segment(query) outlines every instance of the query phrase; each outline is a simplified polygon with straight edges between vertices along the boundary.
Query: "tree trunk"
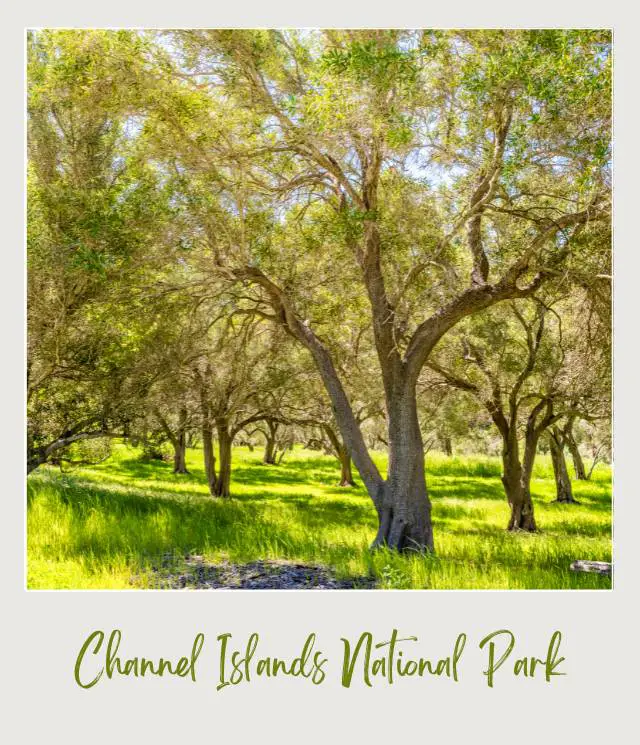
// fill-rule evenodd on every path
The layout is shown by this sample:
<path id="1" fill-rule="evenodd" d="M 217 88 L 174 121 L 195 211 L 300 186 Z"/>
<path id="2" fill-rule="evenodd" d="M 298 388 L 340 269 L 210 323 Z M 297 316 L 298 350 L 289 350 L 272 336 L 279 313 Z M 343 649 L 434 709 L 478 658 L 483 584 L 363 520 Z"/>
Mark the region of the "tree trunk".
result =
<path id="1" fill-rule="evenodd" d="M 232 439 L 227 419 L 216 419 L 216 427 L 218 436 L 219 458 L 219 472 L 215 488 L 215 496 L 227 498 L 230 497 L 230 484 L 232 449 Z"/>
<path id="2" fill-rule="evenodd" d="M 265 449 L 263 457 L 263 463 L 270 465 L 277 465 L 277 431 L 279 426 L 278 423 L 268 421 L 266 422 L 268 430 L 265 434 Z"/>
<path id="3" fill-rule="evenodd" d="M 216 463 L 213 444 L 213 439 L 211 427 L 208 422 L 204 422 L 202 428 L 203 451 L 206 476 L 210 494 L 216 496 L 217 479 L 215 462 Z"/>
<path id="4" fill-rule="evenodd" d="M 174 473 L 185 474 L 189 473 L 186 466 L 186 454 L 187 434 L 186 430 L 187 416 L 187 412 L 186 408 L 181 408 L 179 415 L 179 419 L 178 430 L 176 435 L 172 442 L 174 449 Z"/>
<path id="5" fill-rule="evenodd" d="M 563 503 L 577 503 L 573 496 L 571 481 L 568 472 L 562 444 L 562 435 L 555 426 L 549 433 L 549 442 L 556 486 L 556 501 Z"/>
<path id="6" fill-rule="evenodd" d="M 351 457 L 347 450 L 343 447 L 341 450 L 339 457 L 341 466 L 341 477 L 339 486 L 344 487 L 352 487 L 356 485 L 352 473 L 352 464 Z"/>
<path id="7" fill-rule="evenodd" d="M 576 480 L 587 480 L 587 475 L 583 460 L 572 432 L 569 431 L 566 436 L 566 443 L 572 457 L 575 475 Z"/>
<path id="8" fill-rule="evenodd" d="M 213 444 L 213 436 L 211 422 L 211 412 L 208 394 L 208 389 L 207 382 L 210 378 L 211 374 L 211 370 L 209 365 L 207 365 L 204 378 L 198 374 L 200 385 L 200 413 L 202 425 L 201 430 L 205 470 L 209 491 L 211 496 L 216 496 L 217 479 L 216 470 L 216 462 Z"/>
<path id="9" fill-rule="evenodd" d="M 174 453 L 174 467 L 173 472 L 180 474 L 187 474 L 189 473 L 186 466 L 186 443 L 181 439 L 179 438 L 173 441 Z"/>
<path id="10" fill-rule="evenodd" d="M 275 465 L 275 456 L 276 446 L 275 440 L 268 436 L 265 441 L 265 446 L 263 458 L 263 463 L 269 465 Z"/>
<path id="11" fill-rule="evenodd" d="M 352 460 L 348 449 L 342 441 L 334 429 L 330 424 L 324 423 L 322 427 L 326 434 L 332 447 L 328 451 L 333 453 L 340 463 L 341 467 L 341 478 L 339 484 L 340 487 L 355 486 L 355 482 L 353 478 L 352 469 Z"/>
<path id="12" fill-rule="evenodd" d="M 508 497 L 511 510 L 511 514 L 508 526 L 508 531 L 518 531 L 537 532 L 534 514 L 534 508 L 531 496 L 530 485 L 538 438 L 534 435 L 528 433 L 525 442 L 525 452 L 520 475 L 519 483 L 515 485 L 510 480 Z"/>
<path id="13" fill-rule="evenodd" d="M 508 530 L 513 531 L 520 530 L 535 531 L 536 529 L 528 479 L 527 475 L 519 457 L 519 451 L 516 431 L 510 427 L 506 435 L 503 432 L 503 444 L 502 455 L 503 473 L 501 478 L 505 492 L 511 511 Z"/>
<path id="14" fill-rule="evenodd" d="M 418 420 L 415 389 L 405 391 L 388 404 L 389 436 L 389 463 L 387 480 L 383 487 L 382 499 L 377 504 L 379 527 L 373 546 L 385 546 L 398 550 L 434 551 L 431 517 L 431 505 L 428 497 L 425 476 L 425 464 L 422 439 Z"/>
<path id="15" fill-rule="evenodd" d="M 450 435 L 442 435 L 438 438 L 440 439 L 440 443 L 444 453 L 449 457 L 453 456 L 452 441 Z"/>

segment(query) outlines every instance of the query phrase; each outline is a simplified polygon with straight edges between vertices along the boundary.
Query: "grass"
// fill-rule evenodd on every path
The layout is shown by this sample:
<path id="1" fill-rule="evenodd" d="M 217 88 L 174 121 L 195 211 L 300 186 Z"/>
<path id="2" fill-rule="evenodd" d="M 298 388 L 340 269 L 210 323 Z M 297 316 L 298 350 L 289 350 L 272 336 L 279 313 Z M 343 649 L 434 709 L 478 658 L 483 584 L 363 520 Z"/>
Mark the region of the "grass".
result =
<path id="1" fill-rule="evenodd" d="M 191 475 L 173 475 L 170 463 L 142 463 L 138 449 L 118 443 L 110 460 L 65 474 L 52 467 L 42 467 L 29 477 L 27 487 L 28 588 L 36 589 L 128 589 L 148 586 L 152 571 L 162 556 L 195 553 L 213 561 L 249 562 L 258 559 L 281 559 L 328 566 L 337 577 L 374 576 L 380 588 L 487 589 L 603 589 L 612 586 L 609 578 L 569 571 L 569 564 L 576 559 L 611 561 L 611 471 L 600 465 L 589 482 L 574 482 L 574 492 L 581 505 L 553 505 L 554 486 L 550 460 L 540 455 L 531 484 L 540 534 L 507 534 L 508 509 L 500 481 L 500 460 L 486 457 L 447 458 L 434 453 L 427 457 L 427 476 L 432 500 L 436 556 L 400 556 L 385 551 L 371 552 L 367 549 L 376 531 L 376 515 L 364 488 L 345 489 L 336 486 L 339 472 L 335 459 L 297 449 L 279 466 L 262 466 L 259 452 L 234 447 L 233 500 L 214 500 L 208 495 L 201 453 L 191 449 L 186 456 Z M 384 469 L 386 460 L 380 453 L 378 463 Z"/>

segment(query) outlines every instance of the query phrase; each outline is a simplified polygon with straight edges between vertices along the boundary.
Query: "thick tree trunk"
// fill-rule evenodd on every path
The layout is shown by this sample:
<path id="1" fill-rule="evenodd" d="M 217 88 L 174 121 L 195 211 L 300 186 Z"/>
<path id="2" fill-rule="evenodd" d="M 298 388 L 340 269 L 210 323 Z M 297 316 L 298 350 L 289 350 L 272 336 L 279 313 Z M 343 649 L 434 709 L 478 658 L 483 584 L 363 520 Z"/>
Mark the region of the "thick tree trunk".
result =
<path id="1" fill-rule="evenodd" d="M 535 521 L 533 504 L 530 489 L 530 484 L 538 438 L 530 434 L 525 441 L 525 452 L 520 475 L 519 484 L 509 480 L 509 489 L 508 498 L 511 509 L 511 514 L 508 526 L 508 531 L 519 531 L 536 532 L 537 528 Z"/>
<path id="2" fill-rule="evenodd" d="M 413 354 L 411 367 L 401 359 L 394 345 L 390 324 L 392 314 L 388 305 L 374 247 L 369 253 L 372 258 L 363 269 L 368 278 L 366 282 L 374 313 L 374 331 L 385 391 L 388 414 L 390 457 L 387 481 L 383 480 L 365 444 L 361 428 L 327 349 L 309 327 L 297 318 L 285 294 L 256 268 L 245 268 L 243 274 L 257 280 L 270 295 L 274 308 L 292 332 L 311 352 L 330 399 L 343 441 L 349 452 L 378 513 L 379 527 L 372 547 L 386 546 L 398 550 L 433 551 L 433 535 L 431 519 L 431 507 L 427 494 L 424 469 L 424 455 L 418 419 L 415 387 L 420 370 L 428 353 L 447 329 L 447 317 L 438 316 L 429 329 L 427 346 L 418 331 L 414 335 L 421 352 Z"/>
<path id="3" fill-rule="evenodd" d="M 347 450 L 343 447 L 339 455 L 339 458 L 341 466 L 341 477 L 339 486 L 344 487 L 351 487 L 355 486 L 355 483 L 352 472 L 352 464 L 351 457 Z"/>
<path id="4" fill-rule="evenodd" d="M 555 426 L 549 433 L 549 442 L 556 486 L 556 501 L 563 503 L 577 503 L 573 496 L 571 481 L 569 476 L 563 449 L 562 444 L 562 435 Z"/>
<path id="5" fill-rule="evenodd" d="M 216 463 L 213 444 L 213 437 L 211 427 L 208 422 L 204 422 L 202 428 L 202 436 L 205 471 L 210 494 L 216 496 L 217 477 L 216 472 Z"/>
<path id="6" fill-rule="evenodd" d="M 277 432 L 279 427 L 278 423 L 273 422 L 268 420 L 266 423 L 267 425 L 267 431 L 265 434 L 265 448 L 263 458 L 263 463 L 270 465 L 277 465 Z"/>
<path id="7" fill-rule="evenodd" d="M 227 498 L 230 497 L 230 482 L 231 470 L 232 448 L 232 439 L 227 419 L 216 419 L 216 426 L 218 438 L 219 456 L 219 472 L 215 488 L 215 496 Z"/>
<path id="8" fill-rule="evenodd" d="M 503 467 L 502 482 L 511 511 L 509 523 L 507 529 L 511 531 L 521 530 L 536 531 L 533 508 L 527 476 L 519 457 L 519 452 L 516 432 L 510 429 L 506 437 L 503 435 L 502 461 Z"/>
<path id="9" fill-rule="evenodd" d="M 424 453 L 417 413 L 415 390 L 406 391 L 390 402 L 388 414 L 389 424 L 389 459 L 388 476 L 378 508 L 379 528 L 373 546 L 385 546 L 398 550 L 434 551 L 431 517 L 431 506 L 426 487 Z"/>
<path id="10" fill-rule="evenodd" d="M 174 449 L 174 467 L 173 472 L 180 474 L 189 474 L 188 470 L 186 466 L 186 443 L 183 439 L 179 438 L 172 442 Z"/>
<path id="11" fill-rule="evenodd" d="M 274 438 L 267 437 L 265 441 L 265 446 L 263 458 L 263 463 L 269 465 L 275 465 L 276 443 Z"/>

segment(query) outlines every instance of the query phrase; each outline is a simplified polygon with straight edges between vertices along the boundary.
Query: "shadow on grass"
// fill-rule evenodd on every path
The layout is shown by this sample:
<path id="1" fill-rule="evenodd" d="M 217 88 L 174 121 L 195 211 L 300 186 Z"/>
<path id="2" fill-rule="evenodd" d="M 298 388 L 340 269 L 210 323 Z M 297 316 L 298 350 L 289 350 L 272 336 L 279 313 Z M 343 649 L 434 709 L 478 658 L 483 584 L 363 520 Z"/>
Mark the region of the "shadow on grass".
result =
<path id="1" fill-rule="evenodd" d="M 445 480 L 443 479 L 434 479 L 430 489 L 432 496 L 436 499 L 453 498 L 465 500 L 487 499 L 492 500 L 500 499 L 506 501 L 505 493 L 500 482 L 493 479 L 488 479 L 481 481 L 475 480 L 471 478 L 458 477 Z"/>
<path id="2" fill-rule="evenodd" d="M 306 497 L 288 497 L 287 502 L 265 511 L 262 498 L 202 500 L 189 501 L 179 496 L 173 499 L 120 491 L 69 478 L 48 475 L 43 478 L 30 479 L 28 483 L 28 506 L 32 510 L 39 499 L 48 500 L 48 519 L 52 511 L 65 527 L 64 552 L 67 557 L 123 558 L 139 568 L 167 553 L 191 553 L 222 552 L 252 558 L 277 554 L 282 556 L 317 555 L 328 551 L 332 557 L 346 561 L 358 551 L 355 524 L 367 531 L 374 521 L 373 508 L 363 504 L 340 503 L 331 499 L 314 500 Z M 341 533 L 345 537 L 329 547 L 318 536 L 319 530 Z"/>
<path id="3" fill-rule="evenodd" d="M 338 486 L 340 472 L 338 462 L 328 459 L 312 459 L 295 460 L 276 466 L 263 464 L 260 460 L 232 463 L 232 483 L 254 486 L 263 486 L 267 484 L 295 485 L 308 484 L 327 486 Z M 173 483 L 196 483 L 206 485 L 207 481 L 204 469 L 198 466 L 188 466 L 190 472 L 186 474 L 174 474 L 172 465 L 162 461 L 144 461 L 135 457 L 125 457 L 115 461 L 111 460 L 104 464 L 93 466 L 92 471 L 98 473 L 107 480 L 122 478 L 130 480 L 165 481 Z"/>
<path id="4" fill-rule="evenodd" d="M 232 477 L 233 499 L 212 499 L 208 494 L 204 470 L 195 452 L 190 452 L 188 475 L 174 475 L 171 463 L 139 461 L 132 449 L 120 450 L 105 464 L 63 475 L 53 468 L 44 468 L 28 478 L 29 560 L 44 566 L 63 566 L 66 559 L 77 561 L 84 575 L 112 570 L 125 580 L 164 563 L 166 555 L 184 560 L 185 554 L 199 554 L 215 562 L 225 559 L 237 564 L 270 558 L 330 566 L 341 572 L 375 573 L 385 587 L 547 587 L 600 586 L 595 579 L 575 577 L 567 569 L 574 558 L 605 559 L 610 552 L 610 529 L 607 513 L 611 503 L 606 480 L 573 484 L 580 505 L 552 505 L 554 486 L 550 479 L 533 481 L 532 490 L 542 532 L 536 536 L 507 534 L 505 530 L 509 511 L 501 482 L 489 467 L 481 478 L 473 472 L 484 469 L 484 464 L 464 464 L 458 471 L 449 464 L 426 473 L 433 505 L 437 558 L 371 554 L 367 549 L 376 529 L 375 509 L 362 486 L 346 490 L 337 486 L 339 471 L 337 461 L 327 457 L 293 458 L 274 468 L 242 453 L 234 462 Z"/>

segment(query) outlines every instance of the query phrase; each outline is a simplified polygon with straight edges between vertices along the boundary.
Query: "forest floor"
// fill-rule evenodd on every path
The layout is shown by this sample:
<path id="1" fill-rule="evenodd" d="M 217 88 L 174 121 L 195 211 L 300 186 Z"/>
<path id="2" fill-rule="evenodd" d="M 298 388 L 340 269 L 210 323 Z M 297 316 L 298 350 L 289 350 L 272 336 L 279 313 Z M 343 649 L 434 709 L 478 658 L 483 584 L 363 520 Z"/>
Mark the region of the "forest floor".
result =
<path id="1" fill-rule="evenodd" d="M 427 455 L 427 479 L 433 506 L 436 556 L 398 555 L 382 550 L 371 553 L 368 547 L 376 531 L 376 514 L 363 487 L 339 488 L 339 467 L 336 459 L 300 449 L 288 454 L 280 466 L 262 465 L 260 449 L 233 448 L 232 499 L 212 499 L 208 493 L 200 450 L 187 451 L 188 475 L 173 475 L 171 463 L 141 461 L 139 449 L 116 443 L 112 456 L 101 464 L 64 473 L 48 465 L 30 475 L 27 482 L 27 586 L 31 589 L 247 588 L 516 589 L 610 589 L 609 577 L 570 571 L 570 563 L 577 559 L 611 561 L 611 469 L 598 465 L 590 482 L 572 482 L 579 505 L 554 504 L 554 485 L 549 457 L 538 456 L 532 486 L 539 534 L 507 533 L 508 509 L 500 481 L 500 460 L 488 457 L 449 457 L 436 453 Z M 384 472 L 385 456 L 376 457 Z"/>

